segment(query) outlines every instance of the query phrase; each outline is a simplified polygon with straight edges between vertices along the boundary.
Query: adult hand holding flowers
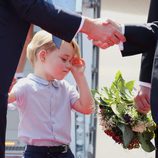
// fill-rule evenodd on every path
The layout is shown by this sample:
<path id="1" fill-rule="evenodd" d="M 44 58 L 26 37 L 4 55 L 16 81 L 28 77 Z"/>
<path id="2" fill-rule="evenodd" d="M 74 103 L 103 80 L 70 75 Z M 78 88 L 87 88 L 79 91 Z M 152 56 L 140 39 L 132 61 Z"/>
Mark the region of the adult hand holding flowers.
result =
<path id="1" fill-rule="evenodd" d="M 135 104 L 135 108 L 141 113 L 146 114 L 151 110 L 150 107 L 150 94 L 151 88 L 143 86 L 140 86 L 137 94 L 134 98 Z"/>
<path id="2" fill-rule="evenodd" d="M 95 91 L 94 94 L 95 99 L 99 105 L 100 108 L 101 124 L 105 133 L 113 139 L 116 143 L 120 144 L 126 149 L 131 149 L 138 148 L 141 146 L 144 151 L 149 152 L 153 151 L 155 148 L 151 141 L 154 136 L 154 131 L 156 127 L 156 125 L 152 119 L 151 114 L 150 112 L 146 114 L 143 114 L 137 111 L 134 105 L 134 97 L 133 93 L 134 89 L 134 81 L 131 81 L 127 82 L 123 79 L 122 75 L 119 71 L 115 77 L 115 79 L 111 85 L 110 88 L 104 87 L 103 87 L 101 91 Z"/>

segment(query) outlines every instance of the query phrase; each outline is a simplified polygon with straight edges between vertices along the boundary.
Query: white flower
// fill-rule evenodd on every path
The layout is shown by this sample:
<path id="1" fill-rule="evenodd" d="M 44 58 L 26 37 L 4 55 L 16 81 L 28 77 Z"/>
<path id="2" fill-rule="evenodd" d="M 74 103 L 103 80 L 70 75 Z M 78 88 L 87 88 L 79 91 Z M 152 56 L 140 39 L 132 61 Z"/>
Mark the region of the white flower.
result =
<path id="1" fill-rule="evenodd" d="M 136 125 L 132 127 L 132 130 L 136 132 L 143 133 L 146 129 L 147 125 L 148 124 L 141 121 L 139 121 Z"/>
<path id="2" fill-rule="evenodd" d="M 115 124 L 112 119 L 111 117 L 109 120 L 103 120 L 101 117 L 100 122 L 100 124 L 103 128 L 103 130 L 111 130 L 113 126 L 114 128 Z"/>

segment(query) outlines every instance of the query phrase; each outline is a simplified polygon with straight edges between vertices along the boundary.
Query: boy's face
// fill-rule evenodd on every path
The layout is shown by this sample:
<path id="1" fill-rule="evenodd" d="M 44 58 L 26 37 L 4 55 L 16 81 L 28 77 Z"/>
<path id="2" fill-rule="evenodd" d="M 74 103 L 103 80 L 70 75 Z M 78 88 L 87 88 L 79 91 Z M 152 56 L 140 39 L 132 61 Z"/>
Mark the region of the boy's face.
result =
<path id="1" fill-rule="evenodd" d="M 49 51 L 47 52 L 44 64 L 45 75 L 46 73 L 47 77 L 48 78 L 52 79 L 56 79 L 60 80 L 64 78 L 69 72 L 71 70 L 72 66 L 71 62 L 74 56 L 74 50 L 71 44 L 66 42 L 65 42 L 61 45 L 60 49 L 56 49 L 52 51 Z"/>

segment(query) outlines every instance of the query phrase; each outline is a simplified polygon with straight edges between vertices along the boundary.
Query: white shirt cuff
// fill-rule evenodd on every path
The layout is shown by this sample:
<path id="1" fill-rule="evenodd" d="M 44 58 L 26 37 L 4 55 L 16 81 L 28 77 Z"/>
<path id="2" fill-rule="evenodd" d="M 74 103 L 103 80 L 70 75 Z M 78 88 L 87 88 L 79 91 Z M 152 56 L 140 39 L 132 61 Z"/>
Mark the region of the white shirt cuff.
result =
<path id="1" fill-rule="evenodd" d="M 125 25 L 123 24 L 121 24 L 121 32 L 124 36 L 125 32 Z M 124 49 L 123 42 L 120 42 L 119 45 L 119 49 L 122 51 Z"/>
<path id="2" fill-rule="evenodd" d="M 151 83 L 150 83 L 139 81 L 139 85 L 142 86 L 146 87 L 151 88 Z"/>

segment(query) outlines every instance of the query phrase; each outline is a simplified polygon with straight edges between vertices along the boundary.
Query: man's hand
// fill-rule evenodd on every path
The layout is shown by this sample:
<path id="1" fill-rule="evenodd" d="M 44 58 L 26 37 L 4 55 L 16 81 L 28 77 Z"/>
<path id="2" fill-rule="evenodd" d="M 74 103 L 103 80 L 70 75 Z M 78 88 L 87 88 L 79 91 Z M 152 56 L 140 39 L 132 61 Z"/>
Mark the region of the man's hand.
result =
<path id="1" fill-rule="evenodd" d="M 105 24 L 109 23 L 115 27 L 115 28 L 121 32 L 121 25 L 115 21 L 114 21 L 110 19 L 106 19 L 108 20 L 104 23 L 102 24 L 107 25 Z"/>
<path id="2" fill-rule="evenodd" d="M 135 106 L 137 110 L 141 113 L 146 114 L 150 111 L 150 90 L 152 90 L 148 87 L 142 86 L 140 86 L 140 88 L 137 95 L 136 95 L 134 99 L 135 103 Z"/>
<path id="3" fill-rule="evenodd" d="M 93 43 L 97 46 L 104 49 L 115 44 L 118 44 L 121 40 L 121 42 L 125 42 L 125 38 L 124 35 L 121 34 L 120 29 L 108 21 L 106 22 L 102 20 L 98 19 L 91 19 L 85 18 L 84 24 L 81 30 L 79 31 L 88 35 L 88 38 L 93 40 Z"/>

